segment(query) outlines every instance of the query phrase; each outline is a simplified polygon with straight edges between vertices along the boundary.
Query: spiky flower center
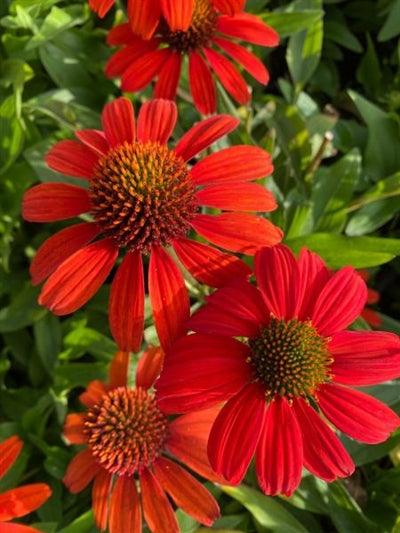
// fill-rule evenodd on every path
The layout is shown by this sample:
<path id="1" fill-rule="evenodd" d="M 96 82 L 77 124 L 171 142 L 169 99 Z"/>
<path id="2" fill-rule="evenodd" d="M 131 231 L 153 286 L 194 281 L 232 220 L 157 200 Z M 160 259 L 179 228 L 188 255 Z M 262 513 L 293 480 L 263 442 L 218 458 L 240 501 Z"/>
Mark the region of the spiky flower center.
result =
<path id="1" fill-rule="evenodd" d="M 120 476 L 125 475 L 131 476 L 143 467 L 150 465 L 161 453 L 167 430 L 167 418 L 158 408 L 154 395 L 150 394 L 142 388 L 132 389 L 125 387 L 119 387 L 105 394 L 100 402 L 90 409 L 87 415 L 84 427 L 84 431 L 88 439 L 88 445 L 93 455 L 100 465 L 109 472 Z"/>
<path id="2" fill-rule="evenodd" d="M 285 397 L 290 401 L 297 397 L 302 397 L 306 399 L 312 399 L 320 384 L 331 380 L 332 376 L 329 371 L 329 366 L 332 362 L 327 347 L 327 339 L 319 335 L 310 322 L 302 322 L 295 319 L 287 321 L 273 318 L 268 326 L 260 328 L 260 335 L 256 338 L 248 340 L 251 354 L 248 360 L 253 369 L 255 379 L 265 386 L 267 399 L 272 400 L 277 396 Z"/>
<path id="3" fill-rule="evenodd" d="M 104 235 L 113 239 L 117 246 L 126 247 L 130 250 L 148 252 L 154 244 L 169 245 L 174 238 L 185 235 L 190 229 L 189 221 L 193 218 L 196 210 L 195 191 L 188 168 L 183 159 L 165 146 L 156 142 L 138 143 L 124 143 L 113 148 L 100 160 L 90 181 L 90 199 L 94 218 L 102 226 Z"/>
<path id="4" fill-rule="evenodd" d="M 160 33 L 163 41 L 167 43 L 171 48 L 180 53 L 186 53 L 200 48 L 204 46 L 209 46 L 216 31 L 217 12 L 210 0 L 196 0 L 191 23 L 187 31 L 181 31 L 171 32 L 167 25 L 162 26 Z"/>

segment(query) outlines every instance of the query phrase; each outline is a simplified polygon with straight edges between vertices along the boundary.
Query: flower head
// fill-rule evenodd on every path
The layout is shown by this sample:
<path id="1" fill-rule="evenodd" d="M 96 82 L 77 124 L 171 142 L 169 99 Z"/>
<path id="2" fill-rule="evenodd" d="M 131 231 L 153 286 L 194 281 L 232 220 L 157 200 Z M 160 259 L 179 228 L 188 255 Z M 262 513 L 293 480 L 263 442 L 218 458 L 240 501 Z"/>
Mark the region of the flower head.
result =
<path id="1" fill-rule="evenodd" d="M 278 35 L 257 17 L 243 12 L 227 15 L 220 12 L 212 0 L 195 0 L 192 19 L 187 30 L 174 30 L 162 19 L 152 39 L 143 40 L 133 33 L 129 24 L 122 24 L 111 30 L 108 39 L 109 45 L 124 46 L 110 60 L 106 67 L 106 74 L 110 77 L 121 76 L 121 86 L 124 91 L 134 92 L 143 89 L 157 76 L 154 93 L 157 98 L 175 99 L 184 57 L 188 55 L 189 82 L 194 104 L 202 114 L 212 114 L 216 108 L 216 91 L 212 71 L 235 100 L 242 105 L 250 100 L 249 89 L 243 77 L 228 58 L 234 60 L 261 83 L 266 84 L 269 78 L 267 69 L 259 59 L 239 44 L 230 38 L 243 39 L 251 43 L 267 46 L 276 46 L 278 42 Z M 220 9 L 222 4 L 230 2 L 218 2 Z"/>
<path id="2" fill-rule="evenodd" d="M 195 333 L 179 340 L 167 351 L 165 367 L 156 387 L 160 406 L 164 411 L 185 412 L 214 405 L 226 401 L 210 432 L 208 451 L 212 467 L 232 484 L 241 482 L 254 454 L 257 476 L 262 490 L 268 494 L 284 493 L 289 496 L 299 485 L 303 465 L 313 474 L 327 481 L 350 475 L 354 468 L 351 458 L 326 420 L 351 437 L 367 443 L 383 442 L 400 424 L 400 418 L 381 402 L 359 390 L 351 388 L 374 384 L 400 376 L 400 340 L 396 335 L 384 332 L 344 331 L 360 314 L 366 302 L 367 290 L 364 282 L 352 267 L 346 267 L 332 275 L 318 256 L 303 248 L 298 260 L 286 246 L 279 245 L 258 251 L 255 257 L 255 275 L 258 287 L 244 280 L 218 290 L 209 297 L 207 305 L 194 314 L 189 323 Z"/>
<path id="3" fill-rule="evenodd" d="M 184 468 L 171 455 L 198 473 L 210 479 L 218 479 L 209 466 L 206 451 L 207 437 L 216 411 L 208 410 L 181 416 L 170 421 L 159 407 L 151 387 L 160 370 L 164 354 L 160 348 L 150 348 L 140 359 L 136 377 L 136 389 L 126 385 L 126 372 L 129 353 L 121 351 L 117 352 L 111 370 L 111 379 L 109 385 L 96 381 L 91 383 L 81 397 L 81 401 L 87 408 L 87 412 L 72 414 L 67 417 L 64 434 L 72 444 L 86 444 L 86 449 L 78 453 L 68 467 L 64 481 L 71 492 L 78 493 L 93 480 L 92 499 L 96 525 L 102 530 L 109 528 L 110 533 L 124 533 L 128 531 L 142 532 L 142 513 L 150 531 L 180 531 L 167 493 L 176 505 L 205 525 L 211 525 L 219 515 L 218 505 L 209 492 Z"/>
<path id="4" fill-rule="evenodd" d="M 247 277 L 250 272 L 249 267 L 237 258 L 187 237 L 191 229 L 218 246 L 234 251 L 252 254 L 261 246 L 274 244 L 281 240 L 282 232 L 264 218 L 243 211 L 269 211 L 276 207 L 273 196 L 264 188 L 249 181 L 269 174 L 273 168 L 267 152 L 255 146 L 235 146 L 210 155 L 192 166 L 187 163 L 215 141 L 235 128 L 238 120 L 226 115 L 215 116 L 197 124 L 181 138 L 174 149 L 168 148 L 167 142 L 175 125 L 177 114 L 175 103 L 164 100 L 155 100 L 142 105 L 136 125 L 131 102 L 123 97 L 105 106 L 103 114 L 103 131 L 85 130 L 76 132 L 79 141 L 67 140 L 57 143 L 45 159 L 51 168 L 69 175 L 84 178 L 87 188 L 61 183 L 42 183 L 26 192 L 23 202 L 23 215 L 26 220 L 40 222 L 68 219 L 89 212 L 93 219 L 62 230 L 46 241 L 38 251 L 31 265 L 32 282 L 39 283 L 49 276 L 41 292 L 39 302 L 60 315 L 71 313 L 87 302 L 107 278 L 121 251 L 126 253 L 113 281 L 110 299 L 110 325 L 114 337 L 121 349 L 138 351 L 141 343 L 144 318 L 144 280 L 142 256 L 149 255 L 149 290 L 154 319 L 161 343 L 165 347 L 182 330 L 189 313 L 189 299 L 181 272 L 164 247 L 172 247 L 181 262 L 195 278 L 212 286 L 224 285 L 229 277 Z M 224 210 L 220 215 L 203 214 L 199 212 L 201 205 Z"/>
<path id="5" fill-rule="evenodd" d="M 36 483 L 15 488 L 0 494 L 0 529 L 2 533 L 38 533 L 38 530 L 24 525 L 8 523 L 8 521 L 27 515 L 39 507 L 51 496 L 52 492 L 49 486 L 43 483 Z M 0 479 L 9 470 L 18 457 L 23 446 L 23 442 L 16 436 L 11 436 L 0 444 Z"/>

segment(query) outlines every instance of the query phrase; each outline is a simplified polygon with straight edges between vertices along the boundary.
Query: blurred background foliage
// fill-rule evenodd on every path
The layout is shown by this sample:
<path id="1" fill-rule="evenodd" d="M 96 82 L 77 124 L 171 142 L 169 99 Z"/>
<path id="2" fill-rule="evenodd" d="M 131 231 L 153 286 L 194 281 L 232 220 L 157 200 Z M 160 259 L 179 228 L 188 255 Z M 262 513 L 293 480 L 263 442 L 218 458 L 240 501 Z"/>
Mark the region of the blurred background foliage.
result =
<path id="1" fill-rule="evenodd" d="M 27 444 L 16 464 L 0 483 L 0 491 L 27 481 L 45 481 L 53 488 L 53 498 L 26 520 L 45 533 L 96 533 L 90 509 L 90 490 L 77 496 L 69 494 L 60 481 L 74 452 L 60 436 L 66 412 L 79 409 L 78 395 L 91 379 L 107 379 L 108 366 L 116 348 L 110 336 L 106 314 L 107 284 L 79 313 L 60 319 L 37 305 L 38 290 L 29 280 L 29 262 L 39 245 L 64 224 L 35 225 L 23 222 L 19 212 L 23 192 L 36 181 L 75 181 L 47 169 L 42 157 L 56 140 L 72 137 L 75 129 L 100 127 L 100 112 L 106 101 L 120 94 L 117 81 L 105 78 L 103 68 L 112 51 L 104 44 L 108 29 L 124 19 L 124 2 L 118 2 L 103 21 L 96 18 L 84 0 L 2 0 L 0 7 L 0 300 L 1 355 L 0 360 L 0 440 L 17 432 Z M 241 118 L 240 128 L 211 151 L 229 143 L 259 144 L 272 154 L 276 171 L 264 184 L 274 192 L 280 207 L 269 217 L 285 231 L 285 241 L 295 252 L 305 245 L 319 253 L 333 270 L 348 264 L 371 270 L 370 284 L 381 293 L 378 309 L 383 328 L 400 334 L 400 0 L 247 0 L 246 8 L 278 31 L 282 43 L 274 50 L 253 46 L 253 51 L 267 64 L 272 79 L 266 88 L 254 82 L 252 103 L 237 109 L 219 85 L 219 110 Z M 343 439 L 358 467 L 351 479 L 329 485 L 305 473 L 300 489 L 291 498 L 263 496 L 257 489 L 250 472 L 244 485 L 234 488 L 210 487 L 219 500 L 224 515 L 212 528 L 219 532 L 340 533 L 400 532 L 400 431 L 382 445 L 370 446 Z M 183 88 L 178 94 L 179 118 L 177 137 L 200 118 Z M 399 383 L 392 382 L 369 388 L 369 392 L 400 412 Z M 178 510 L 182 532 L 208 531 Z M 146 342 L 157 342 L 149 310 L 146 323 Z M 147 91 L 131 96 L 136 108 L 151 95 Z M 366 329 L 369 325 L 361 319 L 353 327 Z"/>

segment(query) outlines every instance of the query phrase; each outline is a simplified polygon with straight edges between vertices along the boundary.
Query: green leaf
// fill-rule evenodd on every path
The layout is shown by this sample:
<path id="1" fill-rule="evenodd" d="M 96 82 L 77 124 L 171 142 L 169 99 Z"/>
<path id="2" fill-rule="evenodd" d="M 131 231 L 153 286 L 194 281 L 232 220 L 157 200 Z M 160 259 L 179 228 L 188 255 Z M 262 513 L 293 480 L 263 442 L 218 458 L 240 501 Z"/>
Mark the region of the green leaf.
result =
<path id="1" fill-rule="evenodd" d="M 385 22 L 381 28 L 379 32 L 377 37 L 378 41 L 387 41 L 400 34 L 400 0 L 395 0 L 389 12 Z"/>
<path id="2" fill-rule="evenodd" d="M 40 319 L 46 311 L 40 307 L 37 301 L 39 289 L 33 287 L 29 284 L 16 295 L 15 295 L 11 305 L 0 310 L 0 332 L 10 332 L 15 331 L 29 325 L 32 325 L 35 321 Z"/>
<path id="3" fill-rule="evenodd" d="M 318 9 L 306 9 L 302 11 L 290 12 L 288 11 L 264 13 L 260 15 L 260 18 L 268 25 L 275 29 L 281 38 L 289 36 L 308 29 L 311 26 L 318 22 L 322 17 L 322 11 Z"/>
<path id="4" fill-rule="evenodd" d="M 61 348 L 61 331 L 59 318 L 50 313 L 46 313 L 43 317 L 34 324 L 35 343 L 40 358 L 44 367 L 48 372 L 50 376 L 53 369 L 56 364 L 58 355 Z"/>
<path id="5" fill-rule="evenodd" d="M 345 24 L 334 20 L 326 20 L 324 27 L 324 35 L 326 39 L 329 39 L 346 48 L 352 51 L 358 53 L 362 53 L 363 49 L 360 42 L 348 28 Z"/>
<path id="6" fill-rule="evenodd" d="M 21 152 L 24 142 L 24 130 L 23 123 L 17 115 L 17 109 L 16 96 L 12 95 L 3 100 L 0 106 L 0 129 L 1 133 L 0 152 L 0 173 L 12 164 Z"/>
<path id="7" fill-rule="evenodd" d="M 373 41 L 369 33 L 367 35 L 367 49 L 361 60 L 356 76 L 358 81 L 363 85 L 366 90 L 373 98 L 377 98 L 381 91 L 382 75 L 378 57 Z"/>
<path id="8" fill-rule="evenodd" d="M 67 389 L 79 386 L 86 387 L 89 382 L 93 380 L 97 380 L 106 381 L 108 376 L 107 368 L 104 363 L 69 363 L 57 367 L 54 372 L 55 379 L 57 380 L 57 385 Z"/>

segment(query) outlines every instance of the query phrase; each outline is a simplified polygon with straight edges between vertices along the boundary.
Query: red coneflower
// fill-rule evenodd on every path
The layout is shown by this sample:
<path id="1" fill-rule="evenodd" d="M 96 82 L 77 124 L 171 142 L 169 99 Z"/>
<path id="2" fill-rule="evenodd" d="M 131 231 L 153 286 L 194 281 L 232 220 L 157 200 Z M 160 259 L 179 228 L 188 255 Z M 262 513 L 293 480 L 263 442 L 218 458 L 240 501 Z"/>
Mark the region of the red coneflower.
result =
<path id="1" fill-rule="evenodd" d="M 153 392 L 149 389 L 160 370 L 163 358 L 163 351 L 152 348 L 141 357 L 136 376 L 136 388 L 128 387 L 126 383 L 126 371 L 129 354 L 121 351 L 117 353 L 112 365 L 110 386 L 98 381 L 92 382 L 81 396 L 82 403 L 88 408 L 87 412 L 68 415 L 63 433 L 72 444 L 86 444 L 87 448 L 77 454 L 68 467 L 63 481 L 72 493 L 79 493 L 93 480 L 92 501 L 96 525 L 102 530 L 109 528 L 110 533 L 142 532 L 142 513 L 149 529 L 153 532 L 163 531 L 178 532 L 179 528 L 173 509 L 166 494 L 170 496 L 177 506 L 203 524 L 210 526 L 219 515 L 218 505 L 210 493 L 184 468 L 173 459 L 171 455 L 207 479 L 218 479 L 209 466 L 206 450 L 207 437 L 216 413 L 212 409 L 181 416 L 170 422 L 159 408 Z"/>
<path id="2" fill-rule="evenodd" d="M 141 343 L 144 317 L 144 281 L 142 254 L 149 254 L 149 293 L 156 327 L 163 347 L 178 333 L 189 314 L 189 300 L 183 277 L 177 265 L 163 247 L 171 246 L 182 263 L 197 279 L 212 286 L 221 286 L 231 277 L 246 277 L 250 272 L 249 267 L 237 258 L 206 245 L 186 238 L 191 228 L 214 244 L 233 251 L 254 254 L 259 247 L 274 244 L 281 240 L 282 232 L 266 219 L 252 214 L 232 211 L 269 211 L 276 207 L 273 196 L 263 186 L 247 182 L 272 173 L 270 155 L 256 146 L 236 146 L 211 154 L 191 167 L 186 163 L 218 139 L 236 128 L 238 120 L 226 115 L 214 116 L 197 124 L 179 140 L 174 150 L 167 148 L 167 141 L 175 125 L 177 114 L 175 103 L 164 100 L 155 100 L 142 105 L 136 126 L 131 102 L 123 97 L 105 106 L 103 117 L 103 131 L 85 130 L 76 132 L 79 141 L 65 140 L 56 144 L 45 159 L 52 169 L 87 180 L 88 188 L 62 183 L 42 183 L 27 191 L 24 197 L 22 211 L 25 219 L 34 222 L 58 221 L 90 212 L 94 220 L 66 228 L 49 238 L 39 249 L 31 265 L 31 274 L 35 285 L 50 276 L 43 287 L 38 301 L 59 315 L 72 313 L 90 299 L 108 276 L 121 248 L 127 252 L 112 283 L 110 302 L 110 322 L 113 335 L 121 349 L 137 351 Z M 229 211 L 216 215 L 199 213 L 200 204 Z M 104 238 L 88 244 L 101 233 Z"/>
<path id="3" fill-rule="evenodd" d="M 216 90 L 211 70 L 218 77 L 224 87 L 238 103 L 243 104 L 250 100 L 250 91 L 244 79 L 236 68 L 226 57 L 233 59 L 261 83 L 266 84 L 269 78 L 267 69 L 258 58 L 230 38 L 246 40 L 251 43 L 267 46 L 277 46 L 279 38 L 275 31 L 266 25 L 256 16 L 241 12 L 233 16 L 220 14 L 211 0 L 195 0 L 194 12 L 189 28 L 185 31 L 175 31 L 170 29 L 166 23 L 161 22 L 151 40 L 146 41 L 133 34 L 129 24 L 119 25 L 110 31 L 108 39 L 109 45 L 125 46 L 111 58 L 106 67 L 106 74 L 110 77 L 121 76 L 121 86 L 124 91 L 134 92 L 142 89 L 157 77 L 154 92 L 156 97 L 174 100 L 179 82 L 183 58 L 188 54 L 188 67 L 190 88 L 195 106 L 203 114 L 213 113 L 216 108 Z"/>
<path id="4" fill-rule="evenodd" d="M 400 376 L 400 340 L 396 335 L 385 332 L 359 331 L 344 331 L 359 315 L 365 305 L 367 290 L 364 282 L 352 267 L 343 268 L 332 276 L 320 258 L 306 249 L 302 249 L 298 261 L 286 246 L 277 246 L 256 252 L 255 271 L 258 288 L 244 280 L 220 289 L 209 297 L 208 304 L 192 317 L 189 326 L 197 332 L 177 341 L 166 354 L 164 371 L 156 385 L 160 407 L 166 412 L 183 412 L 227 402 L 216 419 L 210 434 L 208 452 L 212 467 L 232 484 L 242 481 L 254 453 L 256 471 L 261 489 L 267 494 L 291 494 L 299 484 L 303 465 L 313 474 L 327 481 L 350 475 L 355 468 L 352 460 L 326 420 L 351 437 L 367 443 L 383 442 L 400 423 L 399 417 L 380 401 L 350 386 L 358 387 L 377 383 Z"/>
<path id="5" fill-rule="evenodd" d="M 28 514 L 35 510 L 39 507 L 51 496 L 52 492 L 49 486 L 43 483 L 36 483 L 15 488 L 0 494 L 0 529 L 1 533 L 40 533 L 37 529 L 25 525 L 10 523 L 8 521 Z M 0 479 L 9 470 L 18 457 L 23 446 L 23 442 L 16 436 L 11 436 L 0 444 Z"/>

